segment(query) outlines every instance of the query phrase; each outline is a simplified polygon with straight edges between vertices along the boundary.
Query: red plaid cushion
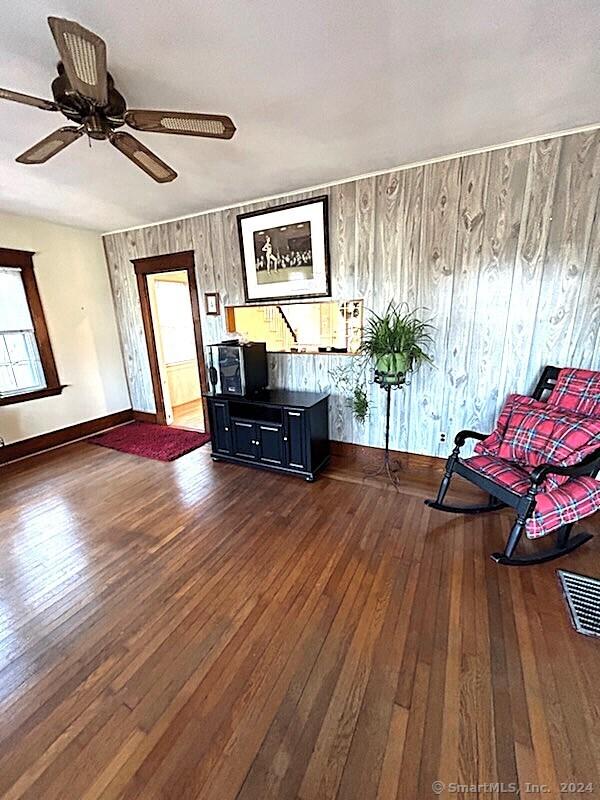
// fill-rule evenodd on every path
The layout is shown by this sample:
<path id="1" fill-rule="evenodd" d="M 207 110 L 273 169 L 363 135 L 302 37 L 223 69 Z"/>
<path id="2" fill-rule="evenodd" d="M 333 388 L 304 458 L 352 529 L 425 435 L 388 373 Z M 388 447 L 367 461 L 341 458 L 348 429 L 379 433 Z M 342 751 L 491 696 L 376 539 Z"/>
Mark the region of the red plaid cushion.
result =
<path id="1" fill-rule="evenodd" d="M 535 512 L 526 522 L 526 535 L 532 539 L 546 535 L 564 524 L 576 521 L 592 514 L 600 509 L 600 481 L 590 477 L 579 477 L 570 480 L 558 488 L 537 496 Z"/>
<path id="2" fill-rule="evenodd" d="M 559 487 L 537 494 L 535 513 L 526 521 L 526 535 L 531 539 L 544 536 L 565 524 L 579 520 L 600 510 L 600 481 L 590 477 L 572 478 Z M 514 464 L 507 463 L 498 458 L 482 455 L 478 455 L 464 460 L 464 464 L 482 473 L 516 494 L 521 495 L 526 493 L 529 487 L 529 483 L 526 470 Z"/>
<path id="3" fill-rule="evenodd" d="M 588 416 L 600 418 L 600 372 L 571 368 L 560 369 L 557 381 L 548 399 L 547 404 Z"/>
<path id="4" fill-rule="evenodd" d="M 497 456 L 499 455 L 501 445 L 512 410 L 515 403 L 532 408 L 546 409 L 546 404 L 531 397 L 517 394 L 510 394 L 506 399 L 497 421 L 495 430 L 485 439 L 477 443 L 474 448 L 476 453 Z"/>
<path id="5" fill-rule="evenodd" d="M 528 491 L 530 484 L 527 472 L 517 465 L 508 463 L 496 457 L 482 454 L 462 460 L 465 465 L 474 469 L 518 495 L 524 494 Z"/>
<path id="6" fill-rule="evenodd" d="M 544 463 L 567 466 L 577 463 L 596 450 L 600 449 L 600 420 L 567 413 L 558 409 L 546 409 L 530 408 L 520 403 L 514 402 L 499 451 L 500 458 L 525 466 L 534 467 Z M 568 476 L 549 475 L 547 480 L 550 487 L 556 487 L 569 480 Z"/>

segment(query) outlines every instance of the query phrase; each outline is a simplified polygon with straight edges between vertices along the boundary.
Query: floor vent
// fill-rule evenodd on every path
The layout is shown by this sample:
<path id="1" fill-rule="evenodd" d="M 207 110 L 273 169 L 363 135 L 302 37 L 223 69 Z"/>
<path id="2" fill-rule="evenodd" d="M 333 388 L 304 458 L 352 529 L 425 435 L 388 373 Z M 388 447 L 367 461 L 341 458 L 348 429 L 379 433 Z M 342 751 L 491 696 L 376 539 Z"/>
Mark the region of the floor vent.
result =
<path id="1" fill-rule="evenodd" d="M 600 580 L 579 574 L 557 569 L 557 572 L 570 613 L 573 626 L 579 633 L 589 636 L 595 636 L 600 637 Z"/>

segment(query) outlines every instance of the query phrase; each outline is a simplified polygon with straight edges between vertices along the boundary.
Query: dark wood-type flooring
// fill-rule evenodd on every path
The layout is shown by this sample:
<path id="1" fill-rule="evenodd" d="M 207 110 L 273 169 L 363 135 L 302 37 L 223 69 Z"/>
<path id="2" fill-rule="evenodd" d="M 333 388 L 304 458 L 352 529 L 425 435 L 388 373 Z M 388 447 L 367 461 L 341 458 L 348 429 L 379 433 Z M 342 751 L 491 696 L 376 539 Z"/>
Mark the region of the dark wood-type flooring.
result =
<path id="1" fill-rule="evenodd" d="M 560 783 L 595 784 L 592 792 L 563 791 L 563 797 L 600 797 L 600 642 L 577 635 L 571 628 L 554 574 L 559 562 L 519 570 L 496 566 L 487 555 L 501 546 L 510 521 L 503 513 L 479 518 L 442 516 L 421 504 L 437 480 L 432 471 L 406 475 L 402 494 L 372 480 L 367 485 L 338 459 L 329 475 L 314 483 L 211 461 L 208 446 L 166 465 L 81 442 L 1 469 L 0 478 L 0 796 L 5 800 L 90 800 L 94 798 L 198 798 L 252 800 L 384 800 L 433 798 L 432 782 L 546 784 L 545 798 L 560 798 Z M 600 536 L 562 562 L 566 568 L 600 576 Z M 499 790 L 483 786 L 464 797 L 496 797 Z"/>

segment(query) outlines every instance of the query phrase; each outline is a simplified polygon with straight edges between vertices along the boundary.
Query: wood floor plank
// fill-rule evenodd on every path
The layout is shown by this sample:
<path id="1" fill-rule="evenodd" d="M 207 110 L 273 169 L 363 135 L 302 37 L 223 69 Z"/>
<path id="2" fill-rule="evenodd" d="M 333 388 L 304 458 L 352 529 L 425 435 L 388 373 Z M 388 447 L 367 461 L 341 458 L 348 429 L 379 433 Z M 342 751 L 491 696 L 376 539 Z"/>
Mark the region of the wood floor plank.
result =
<path id="1" fill-rule="evenodd" d="M 495 564 L 487 556 L 500 546 L 511 521 L 505 512 L 477 518 L 445 516 L 423 506 L 422 498 L 434 492 L 437 474 L 407 472 L 400 492 L 337 459 L 329 473 L 314 483 L 213 462 L 204 447 L 166 465 L 79 442 L 3 468 L 0 483 L 0 796 L 9 800 L 357 800 L 427 799 L 434 780 L 478 786 L 477 798 L 497 797 L 493 782 L 545 783 L 544 796 L 560 798 L 560 781 L 592 783 L 599 794 L 600 690 L 597 679 L 597 643 L 573 632 L 551 564 L 511 571 Z M 600 536 L 572 555 L 566 567 L 588 574 L 600 573 Z"/>
<path id="2" fill-rule="evenodd" d="M 308 675 L 300 675 L 298 682 L 292 689 L 274 721 L 239 793 L 239 799 L 255 797 L 273 798 L 296 797 L 304 772 L 306 763 L 312 751 L 334 689 L 340 665 L 345 658 L 353 630 L 353 620 L 361 611 L 371 585 L 378 552 L 375 548 L 379 535 L 374 535 L 364 548 L 358 549 L 363 536 L 365 523 L 371 511 L 368 497 L 364 497 L 349 527 L 352 537 L 343 558 L 344 570 L 337 580 L 326 587 L 324 594 L 329 600 L 334 614 L 317 651 L 316 657 L 309 667 Z"/>

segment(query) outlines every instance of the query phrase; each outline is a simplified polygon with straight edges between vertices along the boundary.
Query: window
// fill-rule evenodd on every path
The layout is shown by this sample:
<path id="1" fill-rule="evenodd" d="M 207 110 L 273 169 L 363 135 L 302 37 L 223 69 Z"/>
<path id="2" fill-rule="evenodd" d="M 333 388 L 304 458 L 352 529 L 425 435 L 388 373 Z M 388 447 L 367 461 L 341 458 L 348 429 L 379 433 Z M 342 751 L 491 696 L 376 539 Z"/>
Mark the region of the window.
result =
<path id="1" fill-rule="evenodd" d="M 0 268 L 0 393 L 4 396 L 46 388 L 46 382 L 35 337 L 33 323 L 26 297 L 20 269 Z"/>
<path id="2" fill-rule="evenodd" d="M 0 249 L 0 405 L 4 405 L 58 393 L 62 390 L 58 378 L 33 270 L 32 253 Z"/>

